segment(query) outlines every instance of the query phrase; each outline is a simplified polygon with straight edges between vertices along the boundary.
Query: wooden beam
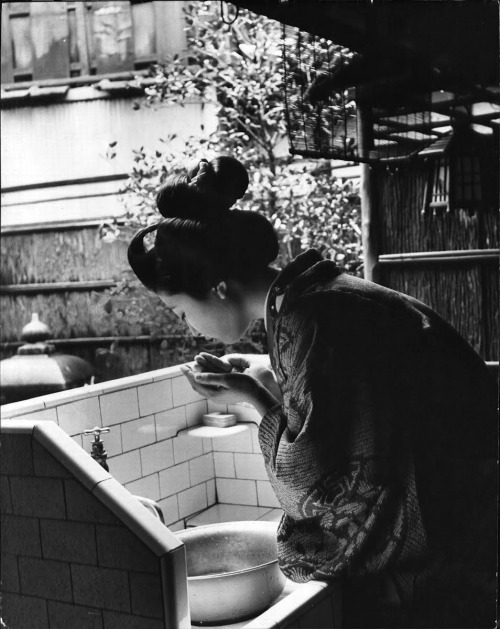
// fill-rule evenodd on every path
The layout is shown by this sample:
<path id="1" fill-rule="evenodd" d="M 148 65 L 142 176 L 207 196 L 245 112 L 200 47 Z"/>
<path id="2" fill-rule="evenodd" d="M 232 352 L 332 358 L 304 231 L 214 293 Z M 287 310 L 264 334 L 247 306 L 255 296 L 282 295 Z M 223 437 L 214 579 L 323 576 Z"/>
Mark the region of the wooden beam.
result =
<path id="1" fill-rule="evenodd" d="M 85 194 L 78 194 L 55 197 L 51 199 L 34 199 L 27 201 L 20 201 L 5 203 L 3 207 L 11 207 L 42 204 L 47 204 L 49 201 L 52 202 L 71 201 L 77 199 L 101 198 L 111 196 L 117 196 L 121 193 L 118 189 L 113 191 L 107 192 L 103 191 Z"/>
<path id="2" fill-rule="evenodd" d="M 8 295 L 29 294 L 81 291 L 94 290 L 102 290 L 115 287 L 118 281 L 111 279 L 106 280 L 78 281 L 47 283 L 25 284 L 4 285 L 0 286 L 0 293 Z"/>
<path id="3" fill-rule="evenodd" d="M 126 180 L 130 175 L 127 173 L 117 173 L 119 174 L 105 175 L 73 179 L 50 181 L 33 184 L 25 184 L 16 186 L 4 187 L 1 190 L 2 193 L 17 192 L 29 190 L 35 190 L 41 188 L 62 187 L 68 185 L 75 185 L 113 181 Z"/>
<path id="4" fill-rule="evenodd" d="M 110 216 L 99 219 L 81 220 L 57 221 L 46 223 L 23 224 L 0 227 L 0 234 L 5 235 L 29 232 L 29 233 L 51 231 L 72 230 L 98 227 L 105 223 L 114 223 L 121 226 L 125 225 L 124 217 L 117 217 Z"/>
<path id="5" fill-rule="evenodd" d="M 438 136 L 425 135 L 427 137 L 415 138 L 405 136 L 401 134 L 412 132 L 411 131 L 404 129 L 395 130 L 387 131 L 388 132 L 374 131 L 373 136 L 376 139 L 391 141 L 404 146 L 410 147 L 413 145 L 419 145 L 426 142 L 435 142 L 438 138 Z"/>
<path id="6" fill-rule="evenodd" d="M 133 80 L 138 76 L 147 78 L 150 72 L 149 70 L 137 70 L 131 71 L 113 73 L 109 73 L 97 75 L 88 75 L 76 77 L 71 77 L 56 79 L 50 79 L 11 83 L 7 84 L 2 84 L 2 90 L 9 91 L 33 87 L 34 86 L 46 87 L 57 86 L 77 86 L 94 84 L 106 79 L 113 80 Z"/>
<path id="7" fill-rule="evenodd" d="M 377 263 L 381 266 L 387 266 L 425 264 L 456 263 L 487 262 L 498 262 L 500 254 L 500 249 L 477 249 L 473 250 L 460 250 L 440 251 L 388 254 L 380 255 Z"/>
<path id="8" fill-rule="evenodd" d="M 391 127 L 392 129 L 384 131 L 380 130 L 376 132 L 378 137 L 384 137 L 388 134 L 392 134 L 397 130 L 403 132 L 415 131 L 426 132 L 431 132 L 442 127 L 448 127 L 453 125 L 455 118 L 460 117 L 462 120 L 465 116 L 472 123 L 485 125 L 500 117 L 500 112 L 491 112 L 482 114 L 466 116 L 465 114 L 457 115 L 453 112 L 450 112 L 449 120 L 445 121 L 426 122 L 409 124 L 391 119 L 388 117 L 384 117 L 374 121 L 374 125 L 379 125 L 383 127 Z"/>
<path id="9" fill-rule="evenodd" d="M 457 111 L 457 107 L 472 105 L 479 102 L 488 102 L 494 105 L 499 104 L 499 95 L 494 93 L 490 90 L 478 88 L 476 91 L 470 91 L 466 94 L 455 96 L 450 99 L 435 102 L 431 102 L 425 98 L 425 93 L 421 94 L 415 94 L 412 96 L 413 100 L 404 105 L 396 106 L 390 114 L 386 107 L 374 106 L 373 113 L 374 120 L 384 120 L 385 125 L 385 118 L 393 118 L 399 116 L 422 115 L 422 112 L 433 112 L 437 114 L 471 119 L 476 117 L 465 112 Z M 495 112 L 489 112 L 484 115 L 488 116 Z M 478 118 L 484 114 L 477 114 Z"/>
<path id="10" fill-rule="evenodd" d="M 173 334 L 169 335 L 147 335 L 125 336 L 87 337 L 60 339 L 48 339 L 48 343 L 57 347 L 87 345 L 113 344 L 111 343 L 125 344 L 146 343 L 155 344 L 164 341 L 183 341 L 189 334 Z M 10 350 L 15 349 L 27 343 L 20 341 L 7 341 L 0 344 L 0 349 L 5 350 Z M 206 342 L 205 337 L 193 337 L 194 342 Z"/>

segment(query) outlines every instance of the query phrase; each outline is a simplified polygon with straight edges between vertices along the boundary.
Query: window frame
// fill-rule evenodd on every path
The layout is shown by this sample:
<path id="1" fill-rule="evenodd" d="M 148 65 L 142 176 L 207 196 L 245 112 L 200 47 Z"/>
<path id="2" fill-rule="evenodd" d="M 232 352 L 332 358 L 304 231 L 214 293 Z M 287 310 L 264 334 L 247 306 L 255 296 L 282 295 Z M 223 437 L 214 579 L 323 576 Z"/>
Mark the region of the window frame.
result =
<path id="1" fill-rule="evenodd" d="M 6 76 L 11 79 L 1 83 L 2 90 L 8 91 L 28 88 L 34 86 L 45 87 L 61 85 L 77 86 L 94 84 L 106 79 L 132 79 L 137 76 L 145 76 L 149 74 L 149 66 L 161 61 L 162 55 L 159 43 L 160 17 L 160 13 L 166 11 L 169 3 L 157 2 L 153 0 L 128 0 L 132 25 L 131 43 L 133 51 L 133 69 L 122 71 L 97 73 L 97 63 L 93 39 L 92 14 L 96 6 L 91 0 L 80 1 L 73 0 L 62 3 L 65 7 L 68 23 L 68 35 L 67 50 L 70 74 L 66 77 L 59 77 L 38 79 L 34 78 L 34 53 L 30 70 L 18 70 L 14 67 L 13 50 L 14 45 L 11 24 L 11 18 L 32 17 L 28 6 L 22 11 L 11 8 L 12 2 L 2 3 L 2 36 L 9 38 L 6 47 L 2 46 L 2 79 Z M 155 18 L 153 36 L 155 54 L 136 56 L 135 49 L 133 8 L 134 4 L 142 4 L 151 3 Z M 71 60 L 72 39 L 74 36 L 79 56 L 79 61 Z M 70 18 L 71 12 L 75 16 Z M 73 20 L 73 26 L 69 20 Z"/>

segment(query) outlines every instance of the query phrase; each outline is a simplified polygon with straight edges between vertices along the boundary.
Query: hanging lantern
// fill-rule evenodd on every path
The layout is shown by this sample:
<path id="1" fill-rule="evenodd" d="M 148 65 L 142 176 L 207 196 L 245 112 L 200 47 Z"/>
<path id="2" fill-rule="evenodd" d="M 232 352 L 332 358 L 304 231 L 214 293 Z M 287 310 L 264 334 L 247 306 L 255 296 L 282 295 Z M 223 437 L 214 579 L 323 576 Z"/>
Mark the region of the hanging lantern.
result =
<path id="1" fill-rule="evenodd" d="M 448 149 L 451 139 L 451 134 L 440 139 L 428 147 L 419 152 L 419 156 L 425 160 L 428 164 L 428 170 L 424 196 L 423 213 L 430 211 L 434 214 L 438 211 L 449 211 L 450 207 L 449 182 L 450 178 L 450 163 Z"/>
<path id="2" fill-rule="evenodd" d="M 455 130 L 450 148 L 450 200 L 452 209 L 463 209 L 468 210 L 472 213 L 477 210 L 484 209 L 487 196 L 486 184 L 483 191 L 483 169 L 485 168 L 491 142 L 489 138 L 478 133 L 468 126 L 459 125 Z M 493 160 L 493 154 L 488 157 Z"/>
<path id="3" fill-rule="evenodd" d="M 435 213 L 441 211 L 466 210 L 471 214 L 479 210 L 494 209 L 497 203 L 498 177 L 495 166 L 498 162 L 496 134 L 486 135 L 477 132 L 470 126 L 459 123 L 451 132 L 420 152 L 419 157 L 427 161 L 429 165 L 424 199 L 423 212 L 431 211 Z"/>

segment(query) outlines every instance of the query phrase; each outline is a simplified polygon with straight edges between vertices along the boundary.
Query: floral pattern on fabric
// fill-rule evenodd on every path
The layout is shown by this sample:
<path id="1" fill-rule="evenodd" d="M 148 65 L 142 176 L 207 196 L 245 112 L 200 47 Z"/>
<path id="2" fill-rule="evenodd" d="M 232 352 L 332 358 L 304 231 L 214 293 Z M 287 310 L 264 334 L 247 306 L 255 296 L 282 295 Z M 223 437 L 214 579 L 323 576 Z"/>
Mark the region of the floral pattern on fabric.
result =
<path id="1" fill-rule="evenodd" d="M 285 269 L 272 287 L 268 315 L 268 331 L 271 362 L 283 394 L 283 402 L 264 415 L 259 430 L 259 439 L 271 484 L 284 512 L 278 531 L 279 566 L 289 578 L 297 582 L 342 577 L 356 581 L 390 576 L 402 605 L 411 606 L 418 590 L 426 600 L 452 559 L 453 548 L 465 549 L 464 540 L 473 549 L 476 524 L 466 518 L 476 494 L 469 491 L 465 505 L 448 488 L 464 486 L 460 476 L 463 457 L 471 460 L 472 484 L 479 486 L 480 468 L 476 463 L 478 455 L 487 458 L 495 453 L 491 445 L 496 433 L 495 393 L 485 380 L 485 366 L 457 333 L 428 307 L 411 298 L 340 272 L 332 262 L 322 260 L 318 253 L 309 250 Z M 474 573 L 465 553 L 458 557 L 456 574 L 462 588 L 445 589 L 439 608 L 452 610 L 468 588 L 466 575 Z M 492 576 L 491 561 L 473 587 Z M 273 306 L 273 301 L 278 294 L 285 295 L 279 314 Z M 475 619 L 479 613 L 472 603 L 468 609 Z M 472 559 L 481 573 L 481 559 Z M 423 604 L 417 612 L 426 618 Z M 491 519 L 491 507 L 483 517 Z M 482 419 L 474 425 L 476 415 Z"/>

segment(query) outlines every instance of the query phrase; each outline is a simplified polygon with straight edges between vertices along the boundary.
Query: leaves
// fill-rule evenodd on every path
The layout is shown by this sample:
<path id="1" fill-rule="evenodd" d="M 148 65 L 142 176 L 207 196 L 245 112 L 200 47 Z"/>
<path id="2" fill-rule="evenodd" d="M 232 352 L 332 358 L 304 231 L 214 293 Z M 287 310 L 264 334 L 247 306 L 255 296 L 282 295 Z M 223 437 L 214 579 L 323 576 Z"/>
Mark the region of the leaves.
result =
<path id="1" fill-rule="evenodd" d="M 210 159 L 220 154 L 233 155 L 242 161 L 249 171 L 250 185 L 237 207 L 262 213 L 272 221 L 281 243 L 277 266 L 284 266 L 301 251 L 312 247 L 356 273 L 361 273 L 362 261 L 359 179 L 338 179 L 329 160 L 308 160 L 289 156 L 286 137 L 281 50 L 281 24 L 240 8 L 239 17 L 232 26 L 221 22 L 218 2 L 187 2 L 186 7 L 188 54 L 174 56 L 167 64 L 152 66 L 150 73 L 155 82 L 147 90 L 147 105 L 183 104 L 194 99 L 213 104 L 218 115 L 218 129 L 209 135 L 204 128 L 182 142 L 174 133 L 160 139 L 162 151 L 139 147 L 133 151 L 134 165 L 122 190 L 129 223 L 134 229 L 157 221 L 156 194 L 166 176 L 184 173 L 186 167 L 203 157 Z M 197 345 L 176 316 L 172 317 L 155 296 L 128 280 L 121 283 L 112 296 L 114 309 L 106 311 L 113 328 L 118 331 L 126 320 L 129 327 L 128 334 L 155 334 L 179 336 L 183 341 L 162 341 L 162 350 L 174 361 L 188 360 Z M 263 351 L 266 336 L 258 327 L 245 336 L 242 347 L 253 347 L 253 351 Z M 310 80 L 297 65 L 295 76 L 298 90 L 303 81 Z M 224 347 L 219 343 L 206 351 L 223 353 Z"/>
<path id="2" fill-rule="evenodd" d="M 113 310 L 113 303 L 111 299 L 108 299 L 105 303 L 103 307 L 107 314 L 111 314 L 111 313 Z"/>

